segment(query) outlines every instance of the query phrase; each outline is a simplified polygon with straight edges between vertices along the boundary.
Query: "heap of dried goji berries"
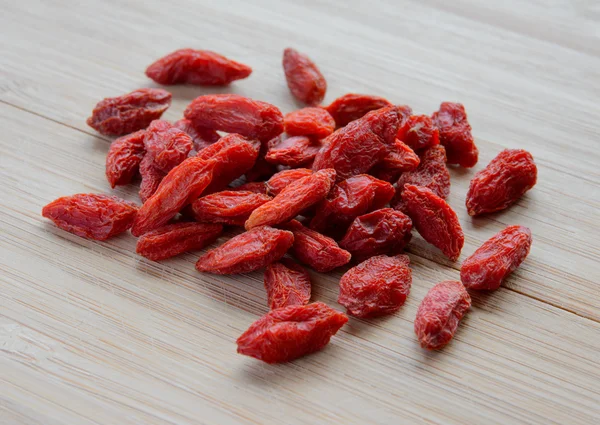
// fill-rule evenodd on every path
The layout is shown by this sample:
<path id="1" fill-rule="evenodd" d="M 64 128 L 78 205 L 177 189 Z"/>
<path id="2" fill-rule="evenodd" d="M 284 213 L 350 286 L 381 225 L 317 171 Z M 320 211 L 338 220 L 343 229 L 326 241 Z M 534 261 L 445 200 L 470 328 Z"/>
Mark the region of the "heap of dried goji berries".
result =
<path id="1" fill-rule="evenodd" d="M 106 176 L 111 186 L 130 184 L 139 174 L 141 207 L 112 196 L 83 193 L 58 199 L 44 207 L 42 213 L 62 229 L 86 238 L 104 240 L 129 229 L 138 238 L 137 253 L 155 262 L 192 250 L 199 250 L 216 241 L 225 226 L 238 226 L 246 230 L 198 258 L 197 271 L 220 274 L 245 273 L 265 268 L 264 282 L 270 310 L 237 339 L 238 352 L 272 363 L 287 361 L 321 349 L 348 320 L 347 316 L 320 302 L 311 303 L 311 278 L 304 265 L 323 273 L 354 262 L 341 279 L 338 302 L 354 317 L 372 317 L 394 313 L 405 303 L 412 281 L 409 257 L 402 253 L 410 242 L 413 229 L 452 261 L 458 260 L 465 240 L 456 212 L 445 201 L 451 189 L 447 164 L 473 168 L 479 156 L 463 104 L 444 102 L 432 116 L 414 114 L 411 108 L 376 96 L 347 94 L 322 107 L 327 85 L 318 67 L 307 56 L 292 49 L 284 50 L 283 67 L 289 88 L 294 97 L 308 106 L 284 116 L 276 106 L 235 94 L 203 95 L 192 101 L 179 121 L 172 123 L 159 119 L 171 102 L 171 94 L 163 89 L 145 88 L 97 103 L 87 124 L 106 136 L 121 136 L 112 142 L 106 159 Z M 460 320 L 472 304 L 467 290 L 494 290 L 527 257 L 531 243 L 531 230 L 521 226 L 509 226 L 486 242 L 461 264 L 460 281 L 444 281 L 434 286 L 423 299 L 414 322 L 415 332 L 423 348 L 440 349 L 452 339 Z M 498 211 L 511 205 L 536 183 L 537 171 L 531 154 L 523 150 L 504 150 L 472 179 L 465 203 L 470 216 Z M 163 57 L 148 67 L 145 74 L 159 84 L 225 85 L 250 75 L 253 69 L 213 52 L 182 49 Z"/>

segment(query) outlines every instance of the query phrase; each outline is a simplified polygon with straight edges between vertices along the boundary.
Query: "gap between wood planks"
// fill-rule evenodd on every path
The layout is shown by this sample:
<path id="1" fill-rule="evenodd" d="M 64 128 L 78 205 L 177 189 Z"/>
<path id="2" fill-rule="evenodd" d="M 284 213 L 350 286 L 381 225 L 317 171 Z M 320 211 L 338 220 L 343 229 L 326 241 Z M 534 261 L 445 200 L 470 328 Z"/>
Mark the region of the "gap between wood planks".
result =
<path id="1" fill-rule="evenodd" d="M 96 133 L 86 131 L 77 127 L 70 125 L 44 115 L 0 99 L 0 103 L 4 104 L 24 112 L 66 127 L 104 141 L 111 144 L 111 140 L 103 137 Z M 600 323 L 600 320 L 595 320 L 595 319 L 579 313 L 574 310 L 558 305 L 554 303 L 509 287 L 502 286 L 501 288 L 532 299 L 563 311 L 591 321 L 595 323 Z M 409 248 L 407 251 L 412 255 L 426 261 L 430 261 L 437 264 L 442 267 L 446 267 L 460 272 L 459 266 L 441 264 L 432 259 L 418 255 Z"/>

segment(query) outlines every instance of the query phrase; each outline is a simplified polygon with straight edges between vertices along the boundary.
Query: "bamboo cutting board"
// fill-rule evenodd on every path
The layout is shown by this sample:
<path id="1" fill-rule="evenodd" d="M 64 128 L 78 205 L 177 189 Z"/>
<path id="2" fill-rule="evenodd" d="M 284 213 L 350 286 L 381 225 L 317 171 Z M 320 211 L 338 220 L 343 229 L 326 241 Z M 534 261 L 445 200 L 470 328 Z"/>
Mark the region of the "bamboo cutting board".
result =
<path id="1" fill-rule="evenodd" d="M 597 2 L 580 0 L 482 2 L 475 0 L 276 1 L 108 1 L 26 0 L 1 3 L 0 122 L 0 424 L 462 424 L 600 424 L 600 250 L 600 182 L 598 145 L 600 114 L 600 9 Z M 289 45 L 309 54 L 329 80 L 326 103 L 347 92 L 377 94 L 412 106 L 416 113 L 432 113 L 443 100 L 465 103 L 481 155 L 473 170 L 452 169 L 451 206 L 457 211 L 467 237 L 461 261 L 505 225 L 520 224 L 532 228 L 534 241 L 530 256 L 496 293 L 477 295 L 453 342 L 440 352 L 426 352 L 419 347 L 412 329 L 417 306 L 429 288 L 443 279 L 457 279 L 460 262 L 452 263 L 416 235 L 409 250 L 413 268 L 413 286 L 406 305 L 395 315 L 377 320 L 351 320 L 323 351 L 287 364 L 270 366 L 235 353 L 235 338 L 267 310 L 261 272 L 231 277 L 198 274 L 193 268 L 198 252 L 155 264 L 135 254 L 135 239 L 129 233 L 100 244 L 58 230 L 39 215 L 43 205 L 60 196 L 83 192 L 111 193 L 137 201 L 134 185 L 111 190 L 104 176 L 104 160 L 110 141 L 86 126 L 85 120 L 98 100 L 154 84 L 142 73 L 148 63 L 182 46 L 210 49 L 253 66 L 252 76 L 227 88 L 172 87 L 174 102 L 163 118 L 176 121 L 195 96 L 227 91 L 274 103 L 286 113 L 298 107 L 288 92 L 281 67 L 282 50 Z M 509 210 L 473 220 L 465 213 L 464 200 L 470 178 L 504 148 L 525 148 L 533 153 L 539 169 L 538 185 Z M 313 274 L 313 298 L 337 307 L 339 271 L 328 275 Z"/>

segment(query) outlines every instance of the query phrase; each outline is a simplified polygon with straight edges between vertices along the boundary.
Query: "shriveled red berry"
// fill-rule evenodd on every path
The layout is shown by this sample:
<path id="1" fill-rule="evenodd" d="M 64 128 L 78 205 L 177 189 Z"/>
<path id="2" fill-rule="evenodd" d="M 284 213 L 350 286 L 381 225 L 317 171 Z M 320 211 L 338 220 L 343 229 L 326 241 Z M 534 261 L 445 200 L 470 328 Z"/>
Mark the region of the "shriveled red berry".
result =
<path id="1" fill-rule="evenodd" d="M 161 120 L 154 120 L 148 127 L 145 132 L 144 143 L 146 151 L 146 156 L 151 158 L 155 167 L 166 173 L 186 159 L 193 146 L 193 144 L 190 136 L 167 121 Z"/>
<path id="2" fill-rule="evenodd" d="M 342 276 L 340 283 L 339 303 L 347 308 L 347 313 L 354 316 L 363 318 L 381 316 L 396 312 L 404 303 L 409 293 L 412 282 L 412 274 L 409 267 L 410 261 L 407 255 L 390 256 L 380 255 L 372 257 L 352 268 Z"/>
<path id="3" fill-rule="evenodd" d="M 238 353 L 250 356 L 268 363 L 280 363 L 289 361 L 320 350 L 329 343 L 330 339 L 348 320 L 347 316 L 320 302 L 299 306 L 290 306 L 273 310 L 253 323 L 237 340 Z"/>
<path id="4" fill-rule="evenodd" d="M 294 305 L 303 305 L 308 304 L 311 294 L 311 283 L 309 274 L 304 268 L 290 259 L 283 258 L 278 262 L 272 263 L 266 267 L 264 275 L 264 283 L 267 293 L 268 303 L 271 310 Z"/>
<path id="5" fill-rule="evenodd" d="M 335 129 L 335 122 L 333 118 L 326 109 L 319 107 L 308 107 L 288 113 L 284 118 L 284 124 L 285 132 L 291 136 L 313 136 L 320 139 L 329 136 Z"/>
<path id="6" fill-rule="evenodd" d="M 313 61 L 307 56 L 290 47 L 284 50 L 282 63 L 288 87 L 295 98 L 309 105 L 317 105 L 321 103 L 325 95 L 327 88 L 327 84 L 323 75 Z"/>
<path id="7" fill-rule="evenodd" d="M 208 146 L 218 141 L 221 137 L 215 130 L 204 128 L 199 128 L 195 127 L 191 121 L 184 118 L 176 121 L 173 125 L 183 131 L 190 136 L 194 145 L 194 150 L 198 152 Z"/>
<path id="8" fill-rule="evenodd" d="M 395 254 L 400 253 L 411 240 L 412 223 L 410 218 L 402 212 L 389 208 L 385 208 L 357 217 L 353 222 L 340 242 L 339 245 L 350 252 L 355 260 L 360 261 L 376 255 L 387 254 Z"/>
<path id="9" fill-rule="evenodd" d="M 361 118 L 369 112 L 375 110 L 391 105 L 393 104 L 384 98 L 376 96 L 350 93 L 335 99 L 330 105 L 325 108 L 334 119 L 338 128 L 343 127 L 352 121 Z"/>
<path id="10" fill-rule="evenodd" d="M 42 210 L 42 215 L 51 220 L 61 229 L 79 236 L 96 240 L 105 240 L 111 237 L 124 232 L 130 228 L 137 213 L 137 205 L 116 197 L 98 194 L 78 194 L 59 198 L 45 206 Z"/>
<path id="11" fill-rule="evenodd" d="M 412 115 L 407 118 L 399 129 L 397 138 L 414 150 L 417 151 L 435 146 L 439 144 L 439 131 L 429 116 L 425 115 Z"/>
<path id="12" fill-rule="evenodd" d="M 428 188 L 406 184 L 402 196 L 406 212 L 413 222 L 416 229 L 425 240 L 440 249 L 447 257 L 453 261 L 457 261 L 464 243 L 464 235 L 460 223 L 456 214 L 452 208 L 443 199 L 436 195 Z"/>
<path id="13" fill-rule="evenodd" d="M 188 251 L 199 250 L 210 244 L 216 240 L 223 230 L 223 226 L 219 224 L 184 222 L 166 225 L 143 235 L 138 239 L 135 252 L 153 261 L 158 261 L 173 257 Z"/>
<path id="14" fill-rule="evenodd" d="M 415 332 L 419 340 L 421 347 L 431 350 L 435 350 L 440 349 L 447 345 L 453 337 L 458 327 L 460 321 L 471 305 L 471 298 L 461 283 L 457 281 L 443 281 L 431 288 L 423 300 L 418 308 L 414 324 Z"/>
<path id="15" fill-rule="evenodd" d="M 246 97 L 234 94 L 201 95 L 190 103 L 184 112 L 185 118 L 190 120 L 195 127 L 224 131 L 230 133 L 237 133 L 252 139 L 267 141 L 277 136 L 283 132 L 283 115 L 277 107 L 268 103 L 251 99 Z"/>
<path id="16" fill-rule="evenodd" d="M 196 269 L 201 272 L 207 272 L 217 274 L 234 274 L 247 273 L 264 267 L 282 258 L 292 245 L 294 238 L 292 232 L 272 228 L 268 226 L 261 226 L 253 229 L 232 238 L 224 244 L 208 252 L 199 258 L 196 264 Z"/>
<path id="17" fill-rule="evenodd" d="M 249 217 L 252 211 L 272 199 L 267 194 L 259 194 L 247 191 L 221 191 L 200 198 L 192 203 L 192 208 L 195 219 L 200 222 L 213 223 L 223 223 L 231 225 L 243 226 L 245 222 Z"/>
<path id="18" fill-rule="evenodd" d="M 87 124 L 103 135 L 112 136 L 120 136 L 144 129 L 155 119 L 159 119 L 164 112 L 168 109 L 171 104 L 172 94 L 162 89 L 142 88 L 121 96 L 111 98 L 107 98 L 99 102 L 95 107 L 91 115 L 87 120 Z"/>
<path id="19" fill-rule="evenodd" d="M 284 170 L 279 172 L 274 175 L 268 180 L 266 184 L 267 188 L 267 193 L 272 196 L 277 196 L 284 189 L 289 185 L 295 181 L 305 177 L 313 174 L 312 170 L 303 168 L 297 168 L 299 169 Z"/>
<path id="20" fill-rule="evenodd" d="M 139 168 L 141 179 L 139 194 L 142 203 L 144 203 L 155 193 L 164 177 L 168 174 L 160 170 L 155 165 L 153 159 L 149 156 L 145 156 L 142 160 Z"/>
<path id="21" fill-rule="evenodd" d="M 119 138 L 112 142 L 107 155 L 106 162 L 106 173 L 107 179 L 113 189 L 116 185 L 124 185 L 129 184 L 138 171 L 140 163 L 145 155 L 144 139 L 145 131 L 141 130 Z"/>
<path id="22" fill-rule="evenodd" d="M 397 180 L 401 173 L 411 171 L 417 168 L 420 162 L 419 156 L 408 146 L 399 140 L 396 140 L 388 154 L 383 158 L 381 162 L 374 166 L 370 171 L 374 175 L 382 180 L 390 182 Z"/>
<path id="23" fill-rule="evenodd" d="M 464 286 L 469 289 L 486 290 L 495 290 L 499 288 L 505 277 L 515 270 L 524 261 L 528 254 L 532 243 L 531 229 L 523 226 L 509 226 L 488 240 L 463 262 L 461 268 L 461 280 Z"/>
<path id="24" fill-rule="evenodd" d="M 269 149 L 265 157 L 266 161 L 270 163 L 294 167 L 302 166 L 314 160 L 322 146 L 319 141 L 307 136 L 293 136 L 281 141 Z"/>
<path id="25" fill-rule="evenodd" d="M 471 216 L 503 210 L 517 201 L 521 196 L 535 185 L 537 181 L 537 168 L 530 153 L 521 149 L 508 149 L 501 152 L 482 170 L 477 173 L 471 181 L 466 200 L 467 211 Z"/>
<path id="26" fill-rule="evenodd" d="M 439 111 L 435 112 L 432 116 L 433 123 L 439 129 L 439 138 L 440 142 L 446 149 L 448 163 L 455 164 L 468 168 L 472 167 L 478 162 L 478 151 L 471 133 L 471 127 L 467 119 L 467 115 L 464 106 L 459 103 L 445 102 L 441 104 Z"/>
<path id="27" fill-rule="evenodd" d="M 292 183 L 287 187 L 273 199 L 254 210 L 244 226 L 248 229 L 259 226 L 268 225 L 274 225 L 287 222 L 295 217 L 301 212 L 315 204 L 325 197 L 329 193 L 335 182 L 336 171 L 332 169 L 326 169 L 317 172 Z"/>
<path id="28" fill-rule="evenodd" d="M 248 77 L 252 71 L 251 67 L 227 58 L 217 53 L 205 50 L 195 50 L 187 48 L 178 50 L 161 58 L 149 66 L 146 70 L 146 75 L 157 83 L 165 85 L 186 84 L 214 86 L 221 85 L 227 85 L 234 81 Z"/>

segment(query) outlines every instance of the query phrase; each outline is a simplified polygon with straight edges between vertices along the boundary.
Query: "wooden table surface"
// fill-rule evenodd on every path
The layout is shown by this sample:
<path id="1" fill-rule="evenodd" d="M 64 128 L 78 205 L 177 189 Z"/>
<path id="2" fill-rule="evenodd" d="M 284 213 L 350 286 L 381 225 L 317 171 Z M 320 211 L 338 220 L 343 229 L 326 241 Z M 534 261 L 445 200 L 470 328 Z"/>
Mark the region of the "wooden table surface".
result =
<path id="1" fill-rule="evenodd" d="M 1 2 L 0 129 L 0 424 L 399 424 L 600 424 L 600 248 L 599 98 L 600 92 L 600 9 L 598 2 L 582 0 L 506 0 L 499 2 L 473 0 L 229 1 L 111 1 L 23 0 Z M 443 100 L 464 102 L 481 154 L 474 170 L 452 169 L 451 206 L 456 209 L 466 234 L 462 261 L 485 240 L 510 223 L 531 227 L 534 241 L 530 256 L 496 293 L 474 295 L 473 305 L 451 344 L 438 353 L 420 349 L 412 330 L 416 308 L 429 288 L 443 279 L 457 279 L 460 262 L 450 263 L 417 235 L 409 249 L 413 267 L 413 285 L 406 305 L 395 315 L 377 320 L 351 320 L 322 352 L 286 364 L 270 366 L 235 353 L 235 338 L 267 310 L 261 272 L 229 277 L 199 274 L 194 268 L 197 251 L 158 264 L 135 255 L 136 239 L 127 233 L 103 243 L 86 240 L 59 230 L 40 216 L 41 207 L 59 196 L 83 192 L 112 193 L 137 202 L 137 187 L 132 185 L 111 190 L 104 176 L 104 161 L 110 140 L 86 126 L 85 120 L 98 100 L 154 84 L 143 75 L 147 64 L 177 48 L 190 47 L 215 50 L 254 67 L 252 76 L 227 88 L 171 87 L 174 102 L 163 118 L 176 121 L 192 98 L 205 93 L 233 92 L 274 103 L 285 112 L 298 108 L 288 92 L 281 67 L 282 50 L 290 45 L 310 54 L 329 81 L 326 103 L 347 92 L 376 94 L 412 106 L 417 113 L 432 113 Z M 464 201 L 469 180 L 505 147 L 531 150 L 540 171 L 537 186 L 505 212 L 474 219 L 467 216 Z M 341 270 L 326 276 L 313 273 L 313 299 L 341 308 L 336 302 Z"/>

